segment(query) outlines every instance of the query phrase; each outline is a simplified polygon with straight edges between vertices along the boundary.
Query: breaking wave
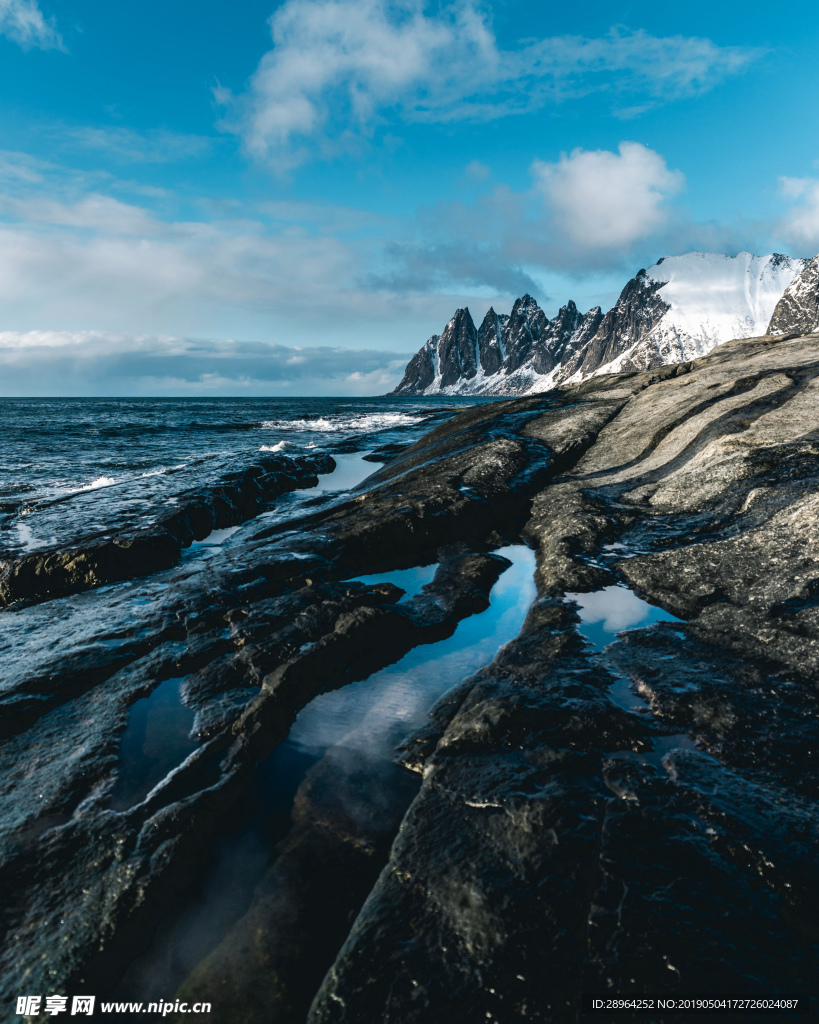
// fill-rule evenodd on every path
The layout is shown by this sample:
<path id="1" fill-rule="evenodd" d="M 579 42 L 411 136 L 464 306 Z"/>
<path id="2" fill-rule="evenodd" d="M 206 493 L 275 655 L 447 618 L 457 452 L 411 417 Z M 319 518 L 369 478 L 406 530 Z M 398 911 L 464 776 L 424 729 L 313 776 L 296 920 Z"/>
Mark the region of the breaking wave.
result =
<path id="1" fill-rule="evenodd" d="M 77 491 L 87 491 L 101 488 L 111 486 L 117 483 L 116 479 L 112 477 L 101 476 L 88 483 L 78 488 Z"/>
<path id="2" fill-rule="evenodd" d="M 378 431 L 421 423 L 427 418 L 422 415 L 416 415 L 405 413 L 373 413 L 358 415 L 341 415 L 330 417 L 305 418 L 293 420 L 276 420 L 264 421 L 260 424 L 263 428 L 294 431 L 329 432 L 347 431 L 354 432 Z"/>

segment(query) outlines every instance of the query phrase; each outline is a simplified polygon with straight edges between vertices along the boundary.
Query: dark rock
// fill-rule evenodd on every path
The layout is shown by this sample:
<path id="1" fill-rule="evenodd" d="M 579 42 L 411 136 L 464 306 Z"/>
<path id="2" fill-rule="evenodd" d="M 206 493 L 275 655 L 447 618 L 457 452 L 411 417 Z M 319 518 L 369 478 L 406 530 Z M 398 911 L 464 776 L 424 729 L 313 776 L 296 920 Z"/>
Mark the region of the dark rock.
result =
<path id="1" fill-rule="evenodd" d="M 581 992 L 618 995 L 809 991 L 815 976 L 817 899 L 810 878 L 818 827 L 816 744 L 819 583 L 812 553 L 819 511 L 819 475 L 812 460 L 819 340 L 805 338 L 775 343 L 765 339 L 730 343 L 691 365 L 592 381 L 567 390 L 524 429 L 565 454 L 575 438 L 594 437 L 568 469 L 539 490 L 525 534 L 537 548 L 540 594 L 519 639 L 500 651 L 494 663 L 440 701 L 427 727 L 404 744 L 403 762 L 423 775 L 422 789 L 408 812 L 384 870 L 314 1001 L 310 1022 L 576 1020 Z M 598 655 L 578 637 L 564 592 L 594 590 L 621 581 L 689 622 L 627 633 Z M 646 707 L 625 711 L 609 694 L 625 678 Z"/>
<path id="2" fill-rule="evenodd" d="M 379 463 L 388 462 L 402 453 L 409 447 L 409 444 L 391 443 L 382 446 L 370 453 L 363 456 L 364 461 Z"/>
<path id="3" fill-rule="evenodd" d="M 392 393 L 396 395 L 421 395 L 434 382 L 436 373 L 435 364 L 437 356 L 439 336 L 434 334 L 412 358 L 408 364 L 401 382 Z"/>
<path id="4" fill-rule="evenodd" d="M 564 370 L 564 379 L 580 371 L 586 376 L 624 354 L 644 337 L 670 307 L 661 296 L 662 283 L 648 280 L 644 271 L 640 271 L 624 288 L 616 304 L 601 320 L 595 332 L 582 346 L 577 346 L 576 354 L 567 363 Z"/>
<path id="5" fill-rule="evenodd" d="M 800 335 L 819 331 L 819 256 L 815 256 L 793 280 L 775 307 L 767 332 L 771 335 Z"/>
<path id="6" fill-rule="evenodd" d="M 548 322 L 535 349 L 531 363 L 534 370 L 540 374 L 547 374 L 557 365 L 565 361 L 566 351 L 583 319 L 572 300 L 567 305 L 561 308 L 554 320 Z"/>
<path id="7" fill-rule="evenodd" d="M 230 475 L 213 488 L 191 490 L 180 495 L 177 510 L 159 519 L 154 526 L 90 543 L 82 548 L 32 553 L 0 564 L 0 600 L 7 606 L 20 601 L 43 601 L 131 578 L 148 575 L 171 566 L 177 561 L 181 551 L 195 540 L 202 540 L 214 530 L 237 525 L 258 514 L 264 505 L 286 491 L 316 485 L 318 473 L 332 472 L 336 464 L 330 456 L 323 455 L 307 459 L 275 456 L 241 473 Z"/>
<path id="8" fill-rule="evenodd" d="M 532 296 L 526 294 L 514 303 L 511 314 L 503 329 L 503 344 L 506 354 L 504 361 L 504 371 L 508 374 L 514 372 L 535 354 L 539 356 L 542 365 L 551 361 L 543 340 L 549 328 L 549 321 Z"/>
<path id="9" fill-rule="evenodd" d="M 462 379 L 469 380 L 477 374 L 477 332 L 468 309 L 458 309 L 445 328 L 438 342 L 438 370 L 442 388 L 451 385 Z"/>
<path id="10" fill-rule="evenodd" d="M 506 355 L 503 339 L 504 328 L 509 318 L 506 314 L 498 315 L 491 306 L 482 322 L 478 332 L 478 346 L 480 365 L 485 375 L 490 376 L 496 373 L 500 368 Z"/>
<path id="11" fill-rule="evenodd" d="M 399 785 L 383 805 L 366 789 L 366 765 L 329 759 L 300 792 L 294 826 L 248 912 L 185 990 L 210 987 L 222 1007 L 237 993 L 249 994 L 247 1019 L 258 1019 L 267 991 L 282 1020 L 301 1015 L 320 974 L 335 956 L 310 1012 L 314 1022 L 574 1021 L 580 993 L 806 992 L 815 978 L 817 900 L 812 872 L 819 820 L 814 732 L 819 711 L 818 429 L 819 336 L 730 342 L 694 363 L 590 380 L 540 396 L 472 408 L 433 430 L 373 475 L 362 493 L 248 537 L 206 576 L 185 580 L 128 635 L 106 631 L 105 616 L 116 609 L 117 591 L 81 596 L 105 611 L 93 636 L 73 637 L 68 618 L 61 650 L 44 650 L 28 675 L 10 662 L 3 706 L 23 709 L 1 744 L 0 884 L 7 932 L 0 955 L 4 1001 L 23 989 L 107 991 L 197 872 L 211 835 L 247 790 L 259 763 L 286 735 L 299 708 L 323 691 L 367 675 L 420 643 L 451 635 L 460 619 L 482 608 L 505 563 L 492 550 L 522 536 L 537 550 L 539 596 L 518 639 L 439 703 L 426 728 L 405 742 L 401 758 L 423 780 L 378 874 L 408 794 Z M 130 705 L 172 677 L 184 680 L 181 697 L 197 718 L 200 747 L 141 803 L 117 813 L 108 806 L 118 767 L 118 742 Z M 565 596 L 619 583 L 687 621 L 626 633 L 598 653 L 579 635 L 576 605 Z M 349 576 L 440 562 L 433 582 L 409 600 L 388 584 L 369 588 Z M 618 685 L 641 700 L 635 711 L 615 701 Z M 345 923 L 374 883 L 351 930 Z"/>

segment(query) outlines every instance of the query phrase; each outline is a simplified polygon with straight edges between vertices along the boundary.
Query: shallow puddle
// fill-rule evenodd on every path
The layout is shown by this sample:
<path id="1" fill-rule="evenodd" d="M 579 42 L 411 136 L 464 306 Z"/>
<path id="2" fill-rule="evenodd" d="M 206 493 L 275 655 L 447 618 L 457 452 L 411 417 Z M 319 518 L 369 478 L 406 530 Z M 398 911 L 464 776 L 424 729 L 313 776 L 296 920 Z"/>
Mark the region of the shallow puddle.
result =
<path id="1" fill-rule="evenodd" d="M 400 819 L 421 782 L 419 778 L 395 765 L 396 747 L 410 732 L 424 724 L 429 709 L 445 692 L 494 659 L 499 648 L 517 636 L 535 595 L 533 552 L 521 545 L 499 551 L 513 562 L 493 587 L 488 610 L 461 621 L 450 639 L 413 649 L 395 664 L 343 688 L 320 695 L 300 712 L 288 737 L 259 768 L 255 780 L 212 848 L 210 868 L 199 884 L 162 924 L 149 951 L 135 960 L 117 988 L 117 998 L 143 998 L 146 991 L 176 992 L 189 973 L 221 942 L 231 943 L 226 936 L 252 903 L 254 888 L 276 861 L 276 846 L 289 834 L 294 801 L 310 771 L 331 768 L 333 800 L 349 798 L 349 779 L 363 769 L 369 782 L 346 806 L 344 811 L 365 821 L 375 810 L 382 814 L 385 802 L 400 800 L 390 811 Z M 390 580 L 410 592 L 432 578 L 436 565 L 366 577 L 366 583 Z"/>
<path id="2" fill-rule="evenodd" d="M 120 761 L 117 780 L 111 795 L 110 806 L 116 810 L 124 810 L 138 803 L 197 747 L 199 743 L 189 736 L 194 720 L 194 712 L 182 703 L 180 693 L 182 678 L 169 678 L 155 688 L 149 696 L 138 700 L 131 706 L 120 746 Z"/>
<path id="3" fill-rule="evenodd" d="M 198 558 L 210 557 L 221 551 L 225 543 L 240 529 L 239 525 L 214 530 L 203 539 L 199 541 L 194 541 L 185 549 L 181 553 L 181 561 L 183 562 Z"/>
<path id="4" fill-rule="evenodd" d="M 427 711 L 445 692 L 491 661 L 501 646 L 517 636 L 536 593 L 533 577 L 535 565 L 533 552 L 523 546 L 510 546 L 497 551 L 514 563 L 501 576 L 491 592 L 489 608 L 484 612 L 461 621 L 452 637 L 438 643 L 416 647 L 396 663 L 363 680 L 319 696 L 300 712 L 287 742 L 303 752 L 319 752 L 339 743 L 359 746 L 372 754 L 376 746 L 391 761 L 395 747 L 407 733 L 423 724 Z M 391 581 L 412 593 L 406 576 L 399 582 L 402 573 L 418 573 L 418 580 L 434 574 L 435 565 L 417 569 L 358 578 L 368 582 Z"/>
<path id="5" fill-rule="evenodd" d="M 383 573 L 354 577 L 355 581 L 370 585 L 386 582 L 390 583 L 404 590 L 406 595 L 402 600 L 418 594 L 422 588 L 433 580 L 438 564 L 434 563 L 429 565 Z"/>
<path id="6" fill-rule="evenodd" d="M 564 597 L 577 604 L 580 618 L 579 632 L 599 651 L 616 639 L 618 633 L 628 629 L 641 628 L 661 621 L 677 622 L 681 620 L 660 608 L 652 605 L 641 599 L 629 589 L 620 585 L 613 585 L 591 593 L 567 593 Z"/>
<path id="7" fill-rule="evenodd" d="M 320 475 L 318 484 L 313 488 L 299 490 L 294 493 L 300 496 L 312 496 L 327 492 L 333 492 L 353 489 L 378 470 L 384 464 L 365 461 L 362 454 L 337 454 L 333 456 L 336 463 L 336 469 L 330 473 Z"/>
<path id="8" fill-rule="evenodd" d="M 590 641 L 596 651 L 600 652 L 617 640 L 617 634 L 626 630 L 646 627 L 658 622 L 682 622 L 678 618 L 658 607 L 650 605 L 624 586 L 614 585 L 592 593 L 566 593 L 566 598 L 577 603 L 580 619 L 579 632 Z M 613 758 L 640 761 L 662 769 L 665 756 L 671 751 L 678 749 L 698 750 L 696 743 L 685 733 L 653 737 L 653 750 L 641 752 L 622 751 L 612 754 Z M 631 713 L 650 714 L 650 705 L 634 688 L 631 680 L 618 676 L 608 689 L 609 698 L 619 707 Z"/>

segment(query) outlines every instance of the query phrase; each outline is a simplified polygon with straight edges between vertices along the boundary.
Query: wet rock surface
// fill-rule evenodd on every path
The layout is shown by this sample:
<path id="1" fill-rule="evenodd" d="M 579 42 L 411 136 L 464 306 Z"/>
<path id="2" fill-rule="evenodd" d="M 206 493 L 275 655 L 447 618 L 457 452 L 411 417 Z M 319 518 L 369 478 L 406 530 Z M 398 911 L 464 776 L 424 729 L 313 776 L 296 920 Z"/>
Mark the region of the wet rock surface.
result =
<path id="1" fill-rule="evenodd" d="M 244 1020 L 305 1020 L 320 1022 L 576 1021 L 580 993 L 803 992 L 816 989 L 817 899 L 811 871 L 817 838 L 816 690 L 819 499 L 819 338 L 736 341 L 693 363 L 595 379 L 564 391 L 469 409 L 401 452 L 343 501 L 318 499 L 303 517 L 252 528 L 204 573 L 176 572 L 160 598 L 133 582 L 3 612 L 34 636 L 39 624 L 61 622 L 66 638 L 58 650 L 44 643 L 24 662 L 9 654 L 2 693 L 0 887 L 3 894 L 2 1005 L 24 991 L 109 991 L 201 869 L 209 845 L 298 714 L 316 695 L 369 676 L 416 646 L 449 637 L 459 621 L 487 607 L 491 588 L 509 563 L 492 551 L 522 537 L 536 550 L 538 595 L 521 634 L 489 665 L 443 697 L 424 728 L 405 741 L 393 777 L 370 789 L 366 765 L 332 749 L 312 767 L 297 791 L 292 826 L 225 945 L 214 948 L 183 984 L 185 998 L 211 998 L 224 1009 L 253 992 Z M 139 802 L 129 807 L 114 799 L 129 708 L 171 678 L 195 720 L 196 749 Z M 584 641 L 570 594 L 596 591 L 621 584 L 683 620 L 626 633 L 602 651 Z M 434 580 L 413 597 L 387 582 L 370 585 L 349 578 L 438 563 Z M 97 628 L 85 633 L 71 627 L 79 606 L 101 608 Z M 633 708 L 614 698 L 620 685 L 635 696 Z"/>
<path id="2" fill-rule="evenodd" d="M 215 530 L 234 526 L 256 516 L 266 504 L 286 491 L 316 485 L 319 473 L 331 472 L 335 465 L 333 458 L 325 455 L 313 458 L 270 457 L 243 471 L 226 477 L 215 486 L 183 492 L 175 500 L 176 510 L 157 519 L 153 526 L 92 539 L 80 547 L 37 552 L 0 563 L 0 602 L 7 605 L 22 601 L 43 601 L 103 585 L 150 574 L 173 565 L 179 557 L 181 550 Z"/>
<path id="3" fill-rule="evenodd" d="M 29 642 L 25 659 L 9 647 L 2 693 L 0 888 L 4 894 L 3 997 L 8 1003 L 24 984 L 58 990 L 78 984 L 104 993 L 148 941 L 157 925 L 195 875 L 208 838 L 248 786 L 257 766 L 286 736 L 297 711 L 319 693 L 369 675 L 416 646 L 450 636 L 459 620 L 487 607 L 489 590 L 509 562 L 490 551 L 504 543 L 501 531 L 519 534 L 536 481 L 550 471 L 551 452 L 541 443 L 520 435 L 530 413 L 525 402 L 505 422 L 470 411 L 453 431 L 442 427 L 373 479 L 370 488 L 343 504 L 316 497 L 314 515 L 248 534 L 227 558 L 209 562 L 207 570 L 169 575 L 164 590 L 130 583 L 9 610 L 7 623 Z M 196 750 L 135 807 L 111 806 L 120 764 L 119 743 L 131 707 L 167 679 L 180 679 L 182 702 L 195 713 Z M 366 570 L 401 568 L 438 562 L 436 578 L 416 596 L 398 603 L 403 592 L 390 584 L 370 586 L 343 579 Z M 44 639 L 58 624 L 64 639 L 56 646 Z M 31 641 L 42 630 L 43 644 Z"/>
<path id="4" fill-rule="evenodd" d="M 778 342 L 766 338 L 727 345 L 705 359 L 649 374 L 621 375 L 567 390 L 525 429 L 559 449 L 590 433 L 595 438 L 574 464 L 538 492 L 524 534 L 537 549 L 540 595 L 518 640 L 501 651 L 493 664 L 440 701 L 425 729 L 404 744 L 403 762 L 424 777 L 382 874 L 312 1005 L 310 1022 L 580 1020 L 580 994 L 807 993 L 817 986 L 817 904 L 811 864 L 818 835 L 815 559 L 819 346 L 807 339 Z M 567 592 L 595 591 L 618 582 L 687 621 L 632 631 L 595 654 L 576 632 Z M 612 696 L 623 683 L 640 699 L 627 709 Z M 682 1017 L 659 1013 L 633 1019 L 674 1020 Z"/>

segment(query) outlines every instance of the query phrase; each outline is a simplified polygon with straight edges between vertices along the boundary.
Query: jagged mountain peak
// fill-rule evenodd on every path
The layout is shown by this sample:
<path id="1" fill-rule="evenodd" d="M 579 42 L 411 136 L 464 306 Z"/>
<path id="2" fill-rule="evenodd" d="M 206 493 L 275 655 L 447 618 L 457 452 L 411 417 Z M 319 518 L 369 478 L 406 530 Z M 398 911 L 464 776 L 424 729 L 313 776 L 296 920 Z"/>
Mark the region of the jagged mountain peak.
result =
<path id="1" fill-rule="evenodd" d="M 626 284 L 613 307 L 605 314 L 596 306 L 583 315 L 571 299 L 550 320 L 529 292 L 516 300 L 508 316 L 489 308 L 477 331 L 467 308 L 458 309 L 441 336 L 433 336 L 408 364 L 403 380 L 393 394 L 482 394 L 511 395 L 545 391 L 567 381 L 578 380 L 597 373 L 639 369 L 696 358 L 728 339 L 761 335 L 776 326 L 771 317 L 792 282 L 804 274 L 804 280 L 793 290 L 788 323 L 796 323 L 794 310 L 799 309 L 799 324 L 815 323 L 819 330 L 819 263 L 775 253 L 760 257 L 744 251 L 732 256 L 719 253 L 695 252 L 663 258 L 641 270 Z"/>

